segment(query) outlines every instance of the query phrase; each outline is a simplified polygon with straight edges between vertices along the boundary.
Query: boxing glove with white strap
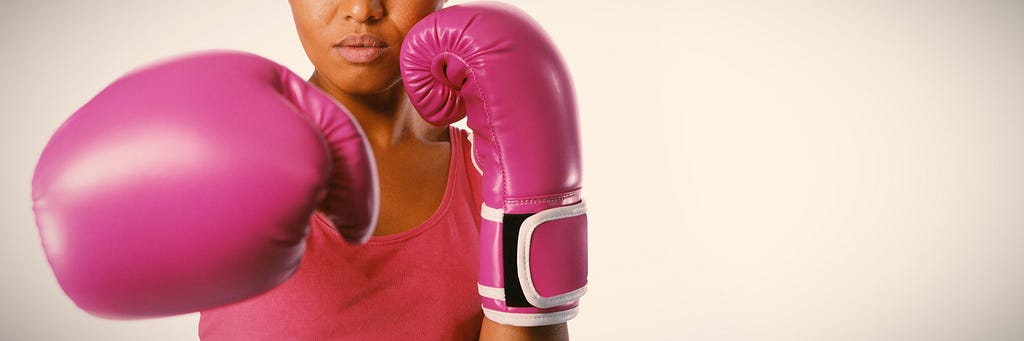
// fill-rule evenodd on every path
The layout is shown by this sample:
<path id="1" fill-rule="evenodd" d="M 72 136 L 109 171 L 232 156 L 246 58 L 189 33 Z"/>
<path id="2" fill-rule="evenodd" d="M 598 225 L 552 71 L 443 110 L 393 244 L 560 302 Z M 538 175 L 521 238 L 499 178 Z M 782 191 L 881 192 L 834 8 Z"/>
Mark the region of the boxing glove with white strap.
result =
<path id="1" fill-rule="evenodd" d="M 40 157 L 33 180 L 34 210 L 45 253 L 62 289 L 81 308 L 94 315 L 111 318 L 143 318 L 182 314 L 235 302 L 260 294 L 282 283 L 297 270 L 303 253 L 310 219 L 315 209 L 323 212 L 348 242 L 361 243 L 369 238 L 376 224 L 379 197 L 375 161 L 358 124 L 336 101 L 280 65 L 254 55 L 235 52 L 209 52 L 166 61 L 133 72 L 115 81 L 68 119 L 53 136 Z"/>
<path id="2" fill-rule="evenodd" d="M 499 323 L 520 326 L 536 326 L 562 323 L 577 315 L 579 300 L 586 290 L 587 272 L 587 220 L 581 194 L 581 158 L 574 88 L 567 69 L 560 54 L 538 24 L 521 11 L 508 5 L 496 3 L 476 3 L 452 6 L 429 15 L 412 28 L 402 46 L 401 64 L 403 79 L 412 103 L 427 121 L 436 125 L 450 124 L 468 116 L 468 126 L 473 130 L 474 156 L 481 170 L 484 203 L 481 225 L 479 289 L 486 317 Z"/>

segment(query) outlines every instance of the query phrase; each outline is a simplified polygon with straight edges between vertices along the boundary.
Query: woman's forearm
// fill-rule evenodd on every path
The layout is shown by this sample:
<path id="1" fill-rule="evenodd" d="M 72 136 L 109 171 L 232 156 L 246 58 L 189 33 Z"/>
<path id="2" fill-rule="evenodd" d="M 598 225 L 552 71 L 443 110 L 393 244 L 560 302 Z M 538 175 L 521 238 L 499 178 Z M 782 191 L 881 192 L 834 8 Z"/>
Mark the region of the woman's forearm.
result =
<path id="1" fill-rule="evenodd" d="M 569 340 L 567 323 L 536 327 L 520 327 L 500 324 L 484 318 L 481 330 L 480 341 L 509 341 L 513 340 L 530 341 L 545 341 L 549 340 L 554 341 Z"/>

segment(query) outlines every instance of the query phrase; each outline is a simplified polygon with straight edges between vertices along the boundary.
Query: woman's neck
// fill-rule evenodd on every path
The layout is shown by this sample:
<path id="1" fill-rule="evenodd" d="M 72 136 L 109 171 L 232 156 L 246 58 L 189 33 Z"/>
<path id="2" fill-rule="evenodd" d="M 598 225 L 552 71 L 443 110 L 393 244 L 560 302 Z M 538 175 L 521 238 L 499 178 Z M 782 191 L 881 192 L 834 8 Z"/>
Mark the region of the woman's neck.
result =
<path id="1" fill-rule="evenodd" d="M 376 149 L 389 149 L 406 143 L 424 143 L 445 141 L 447 129 L 443 127 L 434 127 L 422 119 L 409 100 L 404 87 L 399 83 L 385 91 L 377 94 L 351 94 L 341 91 L 314 72 L 309 81 L 343 104 L 358 121 L 372 146 Z"/>

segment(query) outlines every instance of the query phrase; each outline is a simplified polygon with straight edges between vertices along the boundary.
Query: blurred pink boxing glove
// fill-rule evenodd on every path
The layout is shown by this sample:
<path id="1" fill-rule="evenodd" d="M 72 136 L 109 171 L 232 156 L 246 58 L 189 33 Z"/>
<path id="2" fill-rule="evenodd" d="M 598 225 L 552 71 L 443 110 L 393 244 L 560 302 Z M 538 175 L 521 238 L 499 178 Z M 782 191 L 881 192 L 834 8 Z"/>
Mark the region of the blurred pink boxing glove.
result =
<path id="1" fill-rule="evenodd" d="M 315 209 L 324 212 L 349 242 L 360 243 L 369 238 L 376 223 L 379 197 L 376 170 L 371 152 L 357 123 L 337 102 L 280 65 L 258 56 L 235 52 L 215 52 L 192 55 L 143 68 L 118 79 L 70 117 L 56 132 L 41 155 L 33 180 L 33 198 L 37 225 L 48 260 L 64 292 L 81 308 L 96 316 L 111 318 L 145 318 L 187 313 L 235 302 L 260 294 L 284 282 L 296 271 L 304 251 L 309 221 Z"/>
<path id="2" fill-rule="evenodd" d="M 480 3 L 454 6 L 433 13 L 414 26 L 403 43 L 401 65 L 405 85 L 413 103 L 426 120 L 437 125 L 449 124 L 468 116 L 468 125 L 474 132 L 474 156 L 482 171 L 483 198 L 479 292 L 483 298 L 483 309 L 488 318 L 498 323 L 521 326 L 535 326 L 562 323 L 577 315 L 579 299 L 587 288 L 587 220 L 580 194 L 581 184 L 580 144 L 573 84 L 560 54 L 537 23 L 515 7 L 496 3 Z"/>

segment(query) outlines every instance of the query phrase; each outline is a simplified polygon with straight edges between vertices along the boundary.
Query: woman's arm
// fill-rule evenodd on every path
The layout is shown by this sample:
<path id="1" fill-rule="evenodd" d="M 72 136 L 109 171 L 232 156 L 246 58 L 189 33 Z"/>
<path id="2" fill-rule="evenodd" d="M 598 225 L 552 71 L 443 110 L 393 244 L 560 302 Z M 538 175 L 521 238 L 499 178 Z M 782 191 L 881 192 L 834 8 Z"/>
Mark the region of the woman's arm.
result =
<path id="1" fill-rule="evenodd" d="M 562 340 L 569 340 L 567 324 L 563 323 L 551 325 L 535 327 L 521 327 L 499 324 L 484 317 L 482 325 L 480 339 L 482 341 L 505 341 L 509 340 L 538 341 L 551 340 L 555 341 Z"/>

